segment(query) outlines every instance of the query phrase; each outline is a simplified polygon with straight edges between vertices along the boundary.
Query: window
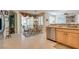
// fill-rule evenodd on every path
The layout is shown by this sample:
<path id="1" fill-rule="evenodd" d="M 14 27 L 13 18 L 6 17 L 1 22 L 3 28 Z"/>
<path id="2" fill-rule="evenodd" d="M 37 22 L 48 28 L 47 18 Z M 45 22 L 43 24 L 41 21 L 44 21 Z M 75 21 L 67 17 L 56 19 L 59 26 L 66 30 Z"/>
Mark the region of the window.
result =
<path id="1" fill-rule="evenodd" d="M 60 15 L 52 16 L 50 14 L 48 21 L 49 24 L 66 24 L 66 17 L 64 15 Z"/>
<path id="2" fill-rule="evenodd" d="M 34 27 L 34 21 L 35 21 L 34 17 L 23 17 L 22 15 L 22 26 L 26 29 L 33 29 Z M 38 17 L 37 19 L 39 26 L 44 25 L 44 21 L 43 16 Z"/>
<path id="3" fill-rule="evenodd" d="M 30 18 L 26 19 L 26 23 L 28 28 L 33 28 L 33 26 L 34 18 L 32 17 L 28 17 Z"/>
<path id="4" fill-rule="evenodd" d="M 48 22 L 50 23 L 48 24 L 55 24 L 56 17 L 54 16 L 49 16 Z"/>
<path id="5" fill-rule="evenodd" d="M 41 17 L 38 17 L 38 21 L 39 25 L 44 25 L 44 21 L 43 16 L 39 16 Z"/>
<path id="6" fill-rule="evenodd" d="M 66 17 L 63 15 L 59 15 L 57 16 L 56 17 L 56 24 L 65 24 L 66 22 Z"/>

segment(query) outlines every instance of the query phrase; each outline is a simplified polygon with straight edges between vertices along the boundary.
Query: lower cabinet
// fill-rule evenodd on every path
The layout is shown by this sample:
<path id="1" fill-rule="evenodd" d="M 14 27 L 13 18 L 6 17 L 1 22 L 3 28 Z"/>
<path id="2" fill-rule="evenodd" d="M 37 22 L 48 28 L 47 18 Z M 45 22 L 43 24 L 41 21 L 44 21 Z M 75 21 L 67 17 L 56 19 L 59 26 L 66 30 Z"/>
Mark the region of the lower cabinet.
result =
<path id="1" fill-rule="evenodd" d="M 59 30 L 57 28 L 56 33 L 56 41 L 60 42 L 61 43 L 75 48 L 79 48 L 79 33 L 75 32 L 69 32 L 68 30 L 64 31 L 61 30 L 63 29 Z"/>
<path id="2" fill-rule="evenodd" d="M 69 45 L 76 48 L 79 48 L 79 33 L 69 33 L 69 38 L 70 40 Z"/>
<path id="3" fill-rule="evenodd" d="M 56 40 L 61 43 L 65 44 L 66 42 L 66 41 L 67 35 L 66 37 L 65 32 L 60 31 L 56 31 Z"/>

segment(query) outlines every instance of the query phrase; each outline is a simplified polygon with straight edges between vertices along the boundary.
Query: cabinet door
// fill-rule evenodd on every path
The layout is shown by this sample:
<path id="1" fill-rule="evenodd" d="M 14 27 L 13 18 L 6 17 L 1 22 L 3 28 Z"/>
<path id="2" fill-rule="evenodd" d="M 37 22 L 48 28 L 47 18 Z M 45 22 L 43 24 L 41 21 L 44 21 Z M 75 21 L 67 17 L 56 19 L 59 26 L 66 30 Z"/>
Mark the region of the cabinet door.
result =
<path id="1" fill-rule="evenodd" d="M 77 48 L 79 48 L 79 33 L 69 33 L 69 37 L 70 41 L 69 42 L 70 46 Z"/>
<path id="2" fill-rule="evenodd" d="M 66 44 L 66 39 L 67 35 L 66 37 L 67 33 L 66 32 L 60 31 L 56 31 L 56 40 L 61 43 Z"/>

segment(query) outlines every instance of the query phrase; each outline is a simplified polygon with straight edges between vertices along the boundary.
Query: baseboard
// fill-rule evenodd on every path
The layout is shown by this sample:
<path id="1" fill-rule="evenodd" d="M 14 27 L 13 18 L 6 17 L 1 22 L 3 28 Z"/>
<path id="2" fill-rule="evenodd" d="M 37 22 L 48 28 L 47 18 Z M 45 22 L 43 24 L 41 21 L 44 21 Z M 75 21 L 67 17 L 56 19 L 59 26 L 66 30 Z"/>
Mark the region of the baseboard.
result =
<path id="1" fill-rule="evenodd" d="M 67 45 L 54 40 L 48 38 L 46 39 L 57 43 L 68 47 L 72 49 L 77 49 L 79 48 L 75 48 L 71 46 L 69 46 Z"/>
<path id="2" fill-rule="evenodd" d="M 51 41 L 56 42 L 56 41 L 48 38 L 46 39 Z"/>

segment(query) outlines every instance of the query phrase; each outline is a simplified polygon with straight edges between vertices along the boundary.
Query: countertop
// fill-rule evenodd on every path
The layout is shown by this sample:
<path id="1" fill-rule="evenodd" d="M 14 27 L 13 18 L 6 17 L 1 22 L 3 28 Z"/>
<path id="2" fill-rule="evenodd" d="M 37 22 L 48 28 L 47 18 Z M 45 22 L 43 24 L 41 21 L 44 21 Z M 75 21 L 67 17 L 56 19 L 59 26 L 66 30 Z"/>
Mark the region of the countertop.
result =
<path id="1" fill-rule="evenodd" d="M 46 27 L 49 28 L 58 28 L 69 29 L 75 30 L 79 30 L 79 27 L 75 27 L 63 26 L 57 26 L 59 25 L 55 26 L 56 25 L 52 26 L 54 25 L 50 25 Z"/>

